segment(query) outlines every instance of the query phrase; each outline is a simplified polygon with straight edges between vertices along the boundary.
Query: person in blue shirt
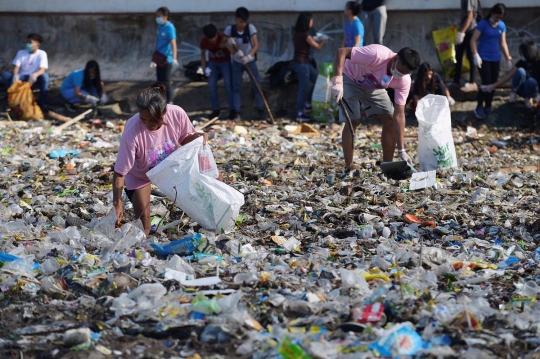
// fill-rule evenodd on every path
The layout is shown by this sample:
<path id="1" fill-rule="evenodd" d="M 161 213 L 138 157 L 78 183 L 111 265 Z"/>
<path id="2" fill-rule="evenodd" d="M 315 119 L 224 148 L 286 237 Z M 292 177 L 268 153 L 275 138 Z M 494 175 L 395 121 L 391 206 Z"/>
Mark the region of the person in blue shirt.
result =
<path id="1" fill-rule="evenodd" d="M 507 61 L 507 67 L 509 71 L 513 66 L 506 40 L 506 26 L 502 20 L 505 15 L 506 9 L 505 4 L 499 3 L 492 7 L 487 18 L 480 21 L 475 30 L 471 40 L 471 48 L 473 55 L 474 65 L 478 67 L 481 78 L 482 85 L 489 85 L 494 83 L 498 80 L 501 57 L 499 46 L 501 47 Z M 481 90 L 478 91 L 477 106 L 474 112 L 477 119 L 485 119 L 490 112 L 494 93 Z"/>
<path id="2" fill-rule="evenodd" d="M 62 84 L 60 89 L 62 95 L 67 102 L 66 106 L 71 109 L 70 104 L 79 103 L 90 103 L 94 106 L 103 105 L 108 101 L 108 97 L 105 92 L 105 86 L 101 79 L 99 64 L 94 60 L 89 60 L 84 69 L 76 70 L 69 74 Z"/>
<path id="3" fill-rule="evenodd" d="M 176 30 L 170 19 L 170 10 L 166 7 L 160 7 L 156 12 L 156 22 L 158 26 L 156 45 L 150 66 L 156 68 L 157 81 L 165 84 L 166 88 L 167 103 L 172 104 L 173 94 L 171 83 L 171 75 L 172 69 L 178 67 L 177 55 Z"/>
<path id="4" fill-rule="evenodd" d="M 363 46 L 364 38 L 364 28 L 362 23 L 358 17 L 358 14 L 361 12 L 362 6 L 355 1 L 348 1 L 345 7 L 344 13 L 347 18 L 345 25 L 344 37 L 342 43 L 341 47 L 359 47 Z"/>

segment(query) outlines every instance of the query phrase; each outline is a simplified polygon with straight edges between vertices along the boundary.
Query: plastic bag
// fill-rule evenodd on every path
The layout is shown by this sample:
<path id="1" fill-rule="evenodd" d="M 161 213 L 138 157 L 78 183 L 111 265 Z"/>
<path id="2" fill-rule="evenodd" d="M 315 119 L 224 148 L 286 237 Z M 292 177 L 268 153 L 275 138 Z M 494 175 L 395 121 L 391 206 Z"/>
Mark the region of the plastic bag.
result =
<path id="1" fill-rule="evenodd" d="M 332 85 L 330 79 L 333 75 L 333 66 L 331 62 L 325 62 L 322 66 L 313 89 L 312 102 L 312 118 L 318 122 L 329 123 L 336 122 L 338 110 L 338 108 L 334 102 L 330 90 Z"/>
<path id="2" fill-rule="evenodd" d="M 203 139 L 199 138 L 179 148 L 159 164 L 147 173 L 148 178 L 165 193 L 168 198 L 176 202 L 176 205 L 180 208 L 192 219 L 208 230 L 222 231 L 226 233 L 232 230 L 239 213 L 240 208 L 244 203 L 244 196 L 233 188 L 217 180 L 199 173 L 198 153 L 203 147 Z"/>
<path id="3" fill-rule="evenodd" d="M 19 120 L 28 120 L 32 119 L 36 120 L 43 119 L 44 117 L 40 107 L 36 103 L 32 92 L 30 83 L 16 80 L 8 90 L 8 104 L 11 109 L 16 115 Z"/>
<path id="4" fill-rule="evenodd" d="M 375 350 L 380 356 L 396 358 L 401 358 L 404 356 L 415 356 L 420 350 L 430 348 L 429 344 L 423 341 L 419 334 L 413 329 L 415 327 L 409 322 L 405 322 L 396 325 L 386 332 L 380 339 L 369 346 L 369 350 Z"/>
<path id="5" fill-rule="evenodd" d="M 420 171 L 430 171 L 439 168 L 443 169 L 457 167 L 457 158 L 452 134 L 451 123 L 451 116 L 448 101 L 445 96 L 433 95 L 429 94 L 420 100 L 415 113 L 419 123 L 418 132 L 418 158 L 420 166 Z"/>
<path id="6" fill-rule="evenodd" d="M 456 26 L 450 26 L 443 29 L 433 31 L 432 33 L 439 60 L 443 68 L 446 80 L 451 80 L 455 73 L 456 54 L 454 45 L 457 31 Z M 462 69 L 462 74 L 470 69 L 470 64 L 465 53 L 463 56 Z"/>
<path id="7" fill-rule="evenodd" d="M 217 179 L 219 175 L 219 171 L 210 147 L 208 144 L 201 148 L 198 155 L 199 167 L 199 172 L 204 175 Z"/>

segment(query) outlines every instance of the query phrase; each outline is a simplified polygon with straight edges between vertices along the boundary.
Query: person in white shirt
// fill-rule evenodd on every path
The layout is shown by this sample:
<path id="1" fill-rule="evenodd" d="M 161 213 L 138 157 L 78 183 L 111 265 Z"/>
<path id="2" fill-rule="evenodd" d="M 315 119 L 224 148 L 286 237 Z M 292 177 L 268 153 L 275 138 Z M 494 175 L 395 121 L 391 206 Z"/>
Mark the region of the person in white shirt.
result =
<path id="1" fill-rule="evenodd" d="M 25 49 L 18 51 L 16 56 L 12 63 L 14 66 L 12 73 L 7 71 L 2 73 L 2 78 L 4 85 L 7 89 L 11 86 L 13 82 L 19 81 L 25 81 L 30 83 L 32 87 L 40 90 L 40 94 L 37 103 L 45 113 L 46 111 L 46 102 L 49 85 L 49 76 L 46 71 L 48 67 L 48 61 L 46 52 L 40 49 L 41 44 L 43 41 L 42 35 L 37 34 L 28 35 Z"/>

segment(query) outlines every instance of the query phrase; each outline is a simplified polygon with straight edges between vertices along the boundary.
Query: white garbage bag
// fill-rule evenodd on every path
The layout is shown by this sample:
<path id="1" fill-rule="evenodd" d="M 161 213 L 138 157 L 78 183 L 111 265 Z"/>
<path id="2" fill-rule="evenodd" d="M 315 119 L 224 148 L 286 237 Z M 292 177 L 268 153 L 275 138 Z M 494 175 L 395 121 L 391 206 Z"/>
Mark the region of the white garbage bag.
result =
<path id="1" fill-rule="evenodd" d="M 416 110 L 416 117 L 419 123 L 418 132 L 418 153 L 419 167 L 420 171 L 430 171 L 439 168 L 443 169 L 457 167 L 457 158 L 451 130 L 451 117 L 450 110 L 447 98 L 444 96 L 430 94 L 421 99 L 418 103 Z"/>
<path id="2" fill-rule="evenodd" d="M 176 200 L 176 205 L 186 213 L 190 218 L 198 223 L 205 229 L 228 233 L 233 229 L 241 207 L 244 203 L 244 196 L 239 192 L 226 184 L 199 172 L 199 153 L 203 148 L 203 139 L 199 138 L 179 148 L 147 173 L 148 178 L 171 200 Z"/>

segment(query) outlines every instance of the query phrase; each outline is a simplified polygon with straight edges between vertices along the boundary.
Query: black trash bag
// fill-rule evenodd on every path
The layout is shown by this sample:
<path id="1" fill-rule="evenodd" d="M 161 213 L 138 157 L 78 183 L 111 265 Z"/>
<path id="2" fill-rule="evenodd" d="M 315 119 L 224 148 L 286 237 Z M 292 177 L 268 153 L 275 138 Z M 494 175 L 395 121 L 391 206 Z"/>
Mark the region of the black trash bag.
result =
<path id="1" fill-rule="evenodd" d="M 191 80 L 194 81 L 198 82 L 207 81 L 207 79 L 203 72 L 202 74 L 198 72 L 201 67 L 201 61 L 192 61 L 187 64 L 182 66 L 186 69 L 185 70 L 184 75 Z"/>
<path id="2" fill-rule="evenodd" d="M 286 86 L 290 84 L 298 81 L 297 75 L 293 68 L 292 61 L 279 61 L 270 67 L 266 72 L 269 76 L 269 83 L 271 87 Z"/>
<path id="3" fill-rule="evenodd" d="M 402 180 L 411 178 L 413 173 L 417 172 L 408 162 L 404 161 L 397 161 L 395 162 L 386 162 L 380 163 L 380 167 L 382 172 L 389 178 L 397 180 Z"/>

